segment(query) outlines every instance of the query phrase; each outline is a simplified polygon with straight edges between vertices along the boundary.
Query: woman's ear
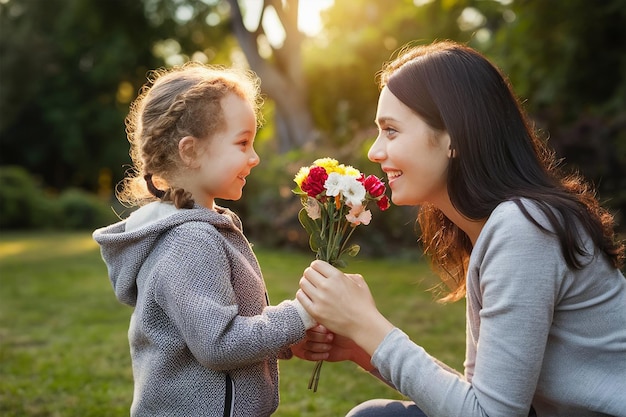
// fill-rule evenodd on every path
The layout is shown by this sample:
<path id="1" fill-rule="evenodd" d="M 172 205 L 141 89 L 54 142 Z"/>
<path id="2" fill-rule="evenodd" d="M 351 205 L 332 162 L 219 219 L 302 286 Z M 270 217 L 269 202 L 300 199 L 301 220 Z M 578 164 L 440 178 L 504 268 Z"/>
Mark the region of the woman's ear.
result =
<path id="1" fill-rule="evenodd" d="M 451 143 L 451 139 L 448 132 L 447 131 L 442 134 L 440 138 L 440 142 L 442 146 L 448 149 L 448 158 L 452 158 L 456 157 L 456 153 L 454 148 L 453 148 Z"/>
<path id="2" fill-rule="evenodd" d="M 197 140 L 192 136 L 185 136 L 179 141 L 178 146 L 179 156 L 184 164 L 189 168 L 193 168 L 196 163 L 197 153 Z"/>

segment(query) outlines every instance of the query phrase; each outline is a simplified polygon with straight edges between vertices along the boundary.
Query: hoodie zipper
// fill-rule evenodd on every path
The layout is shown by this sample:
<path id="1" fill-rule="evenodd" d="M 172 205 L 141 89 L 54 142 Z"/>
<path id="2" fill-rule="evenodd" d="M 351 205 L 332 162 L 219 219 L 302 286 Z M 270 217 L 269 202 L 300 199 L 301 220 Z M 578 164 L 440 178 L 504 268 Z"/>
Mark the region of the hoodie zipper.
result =
<path id="1" fill-rule="evenodd" d="M 226 374 L 225 377 L 226 388 L 225 393 L 225 401 L 224 412 L 223 417 L 232 417 L 233 413 L 234 403 L 234 383 L 231 378 L 229 374 Z"/>

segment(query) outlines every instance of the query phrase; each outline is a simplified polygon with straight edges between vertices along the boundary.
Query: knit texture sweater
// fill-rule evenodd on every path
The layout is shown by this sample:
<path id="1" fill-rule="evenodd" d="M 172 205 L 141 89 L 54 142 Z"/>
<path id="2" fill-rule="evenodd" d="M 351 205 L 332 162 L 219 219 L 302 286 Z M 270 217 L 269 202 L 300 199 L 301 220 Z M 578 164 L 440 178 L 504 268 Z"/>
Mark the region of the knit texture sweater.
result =
<path id="1" fill-rule="evenodd" d="M 471 254 L 467 279 L 467 346 L 464 376 L 453 372 L 430 356 L 397 328 L 389 333 L 373 355 L 372 361 L 382 376 L 415 402 L 429 417 L 454 416 L 527 417 L 531 404 L 539 417 L 575 417 L 626 416 L 626 280 L 619 270 L 611 266 L 605 256 L 596 253 L 581 270 L 570 269 L 566 264 L 556 235 L 541 230 L 528 220 L 514 202 L 504 202 L 494 210 L 481 232 Z M 532 203 L 525 201 L 524 205 L 535 219 L 550 229 L 545 218 Z M 590 239 L 580 230 L 587 252 L 595 253 Z"/>
<path id="2" fill-rule="evenodd" d="M 258 417 L 269 416 L 276 410 L 279 400 L 277 359 L 291 357 L 289 346 L 304 337 L 306 329 L 314 324 L 297 301 L 284 301 L 276 306 L 270 306 L 259 265 L 248 241 L 243 234 L 240 219 L 229 210 L 219 208 L 217 212 L 200 207 L 178 210 L 168 203 L 155 202 L 142 207 L 125 220 L 94 232 L 93 237 L 99 244 L 116 296 L 121 302 L 134 307 L 128 332 L 134 379 L 134 395 L 130 416 L 215 416 Z"/>

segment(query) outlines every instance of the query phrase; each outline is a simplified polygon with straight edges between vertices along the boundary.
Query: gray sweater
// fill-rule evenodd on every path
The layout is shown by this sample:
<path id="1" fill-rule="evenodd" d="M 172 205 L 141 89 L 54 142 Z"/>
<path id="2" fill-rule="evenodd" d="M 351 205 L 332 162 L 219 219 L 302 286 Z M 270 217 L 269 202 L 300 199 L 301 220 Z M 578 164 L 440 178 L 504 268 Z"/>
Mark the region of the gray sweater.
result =
<path id="1" fill-rule="evenodd" d="M 198 206 L 193 209 L 177 210 L 171 204 L 156 202 L 142 207 L 125 220 L 94 232 L 94 238 L 101 246 L 101 252 L 117 297 L 120 301 L 134 307 L 128 334 L 130 345 L 135 388 L 131 416 L 217 416 L 259 417 L 271 415 L 277 408 L 279 400 L 277 359 L 291 357 L 289 346 L 302 338 L 313 322 L 297 301 L 285 301 L 276 306 L 270 306 L 260 268 L 249 243 L 243 234 L 240 219 L 226 208 L 215 212 Z M 294 291 L 298 284 L 294 276 Z"/>
<path id="2" fill-rule="evenodd" d="M 539 417 L 573 417 L 626 416 L 626 281 L 620 271 L 612 267 L 604 256 L 598 255 L 582 270 L 572 270 L 567 267 L 555 236 L 541 231 L 527 219 L 513 202 L 504 202 L 496 208 L 485 225 L 472 251 L 467 279 L 467 349 L 464 376 L 458 375 L 436 361 L 398 329 L 391 332 L 375 352 L 372 361 L 382 375 L 416 403 L 429 417 L 454 416 L 526 417 L 532 404 Z M 544 217 L 531 204 L 525 203 L 534 217 L 546 225 Z M 594 251 L 587 237 L 586 249 Z"/>

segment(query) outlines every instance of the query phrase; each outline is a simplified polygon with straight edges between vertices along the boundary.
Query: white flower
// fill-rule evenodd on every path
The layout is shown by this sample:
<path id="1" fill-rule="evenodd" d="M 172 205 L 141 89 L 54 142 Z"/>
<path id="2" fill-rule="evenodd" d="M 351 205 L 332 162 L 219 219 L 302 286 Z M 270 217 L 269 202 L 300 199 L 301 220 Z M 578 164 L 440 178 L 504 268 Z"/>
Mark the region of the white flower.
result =
<path id="1" fill-rule="evenodd" d="M 326 193 L 327 196 L 335 196 L 340 195 L 343 191 L 344 186 L 343 183 L 343 177 L 341 174 L 334 172 L 330 172 L 325 182 L 324 187 L 327 190 Z"/>
<path id="2" fill-rule="evenodd" d="M 350 212 L 346 215 L 346 219 L 355 226 L 362 224 L 367 225 L 371 222 L 372 215 L 370 210 L 363 210 L 366 208 L 360 204 L 359 206 L 355 206 L 351 208 Z"/>
<path id="3" fill-rule="evenodd" d="M 346 204 L 350 207 L 354 207 L 362 205 L 362 203 L 366 196 L 366 190 L 363 184 L 354 177 L 350 176 L 345 176 L 343 182 L 343 187 L 342 193 L 346 201 Z"/>
<path id="4" fill-rule="evenodd" d="M 306 204 L 304 207 L 309 217 L 313 220 L 315 220 L 321 218 L 321 210 L 319 202 L 314 198 L 312 197 L 308 197 L 307 200 Z"/>
<path id="5" fill-rule="evenodd" d="M 335 196 L 342 195 L 347 205 L 351 207 L 358 205 L 361 205 L 366 195 L 366 190 L 363 184 L 355 177 L 348 175 L 343 175 L 333 172 L 329 174 L 324 186 L 327 196 Z"/>

